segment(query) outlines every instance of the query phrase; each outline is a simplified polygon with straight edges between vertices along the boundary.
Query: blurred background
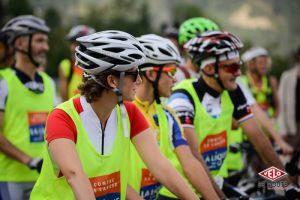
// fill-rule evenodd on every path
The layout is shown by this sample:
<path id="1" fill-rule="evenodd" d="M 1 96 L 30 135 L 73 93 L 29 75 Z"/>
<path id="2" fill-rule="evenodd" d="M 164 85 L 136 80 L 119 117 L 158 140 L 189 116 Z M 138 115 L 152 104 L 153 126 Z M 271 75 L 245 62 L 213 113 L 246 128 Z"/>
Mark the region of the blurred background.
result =
<path id="1" fill-rule="evenodd" d="M 256 45 L 263 46 L 270 52 L 272 59 L 272 69 L 271 73 L 279 78 L 280 74 L 291 65 L 293 53 L 300 44 L 299 36 L 300 34 L 300 0 L 294 0 L 285 1 L 279 0 L 186 0 L 182 1 L 178 0 L 153 0 L 149 1 L 143 0 L 0 0 L 0 25 L 2 26 L 12 17 L 23 14 L 32 14 L 44 18 L 51 29 L 49 37 L 50 45 L 50 51 L 48 57 L 48 66 L 46 70 L 52 77 L 57 77 L 57 67 L 59 62 L 64 58 L 69 57 L 69 45 L 65 37 L 72 25 L 85 24 L 93 27 L 98 31 L 110 29 L 116 29 L 126 31 L 136 36 L 148 33 L 153 33 L 162 34 L 164 26 L 179 26 L 182 21 L 192 17 L 205 17 L 211 19 L 219 24 L 222 29 L 238 34 L 245 44 L 244 50 L 251 46 Z"/>

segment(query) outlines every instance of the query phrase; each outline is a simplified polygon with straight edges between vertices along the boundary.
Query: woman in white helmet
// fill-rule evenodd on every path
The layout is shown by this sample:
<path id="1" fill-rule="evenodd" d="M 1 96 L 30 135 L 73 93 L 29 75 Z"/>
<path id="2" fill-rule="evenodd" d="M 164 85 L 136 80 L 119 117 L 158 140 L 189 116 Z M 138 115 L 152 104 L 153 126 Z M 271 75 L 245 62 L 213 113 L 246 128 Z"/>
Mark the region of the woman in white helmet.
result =
<path id="1" fill-rule="evenodd" d="M 144 55 L 141 45 L 134 37 L 127 33 L 119 31 L 105 31 L 78 38 L 79 45 L 76 49 L 76 62 L 85 72 L 83 83 L 79 88 L 81 92 L 81 96 L 73 98 L 57 107 L 50 115 L 47 122 L 46 135 L 48 147 L 44 157 L 44 164 L 42 168 L 41 175 L 32 193 L 31 199 L 82 199 L 86 200 L 93 199 L 126 199 L 139 199 L 138 196 L 131 197 L 133 190 L 128 189 L 129 193 L 126 197 L 129 159 L 129 146 L 131 141 L 153 174 L 165 185 L 183 199 L 197 199 L 181 177 L 171 165 L 162 155 L 157 147 L 154 139 L 143 116 L 133 104 L 125 101 L 133 99 L 137 85 L 141 83 L 138 68 L 144 61 Z M 160 163 L 156 162 L 159 157 Z"/>

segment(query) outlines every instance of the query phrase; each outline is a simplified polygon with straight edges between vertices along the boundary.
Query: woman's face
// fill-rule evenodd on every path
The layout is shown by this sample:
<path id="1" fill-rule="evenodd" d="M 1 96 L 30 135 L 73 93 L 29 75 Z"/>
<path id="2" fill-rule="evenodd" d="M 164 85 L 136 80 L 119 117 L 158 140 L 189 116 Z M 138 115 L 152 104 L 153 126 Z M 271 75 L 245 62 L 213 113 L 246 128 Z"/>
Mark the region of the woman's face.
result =
<path id="1" fill-rule="evenodd" d="M 124 80 L 123 91 L 123 99 L 126 101 L 130 101 L 134 100 L 134 99 L 136 92 L 137 88 L 142 82 L 142 80 L 139 74 L 138 68 L 134 68 L 134 69 L 129 70 L 125 72 Z"/>

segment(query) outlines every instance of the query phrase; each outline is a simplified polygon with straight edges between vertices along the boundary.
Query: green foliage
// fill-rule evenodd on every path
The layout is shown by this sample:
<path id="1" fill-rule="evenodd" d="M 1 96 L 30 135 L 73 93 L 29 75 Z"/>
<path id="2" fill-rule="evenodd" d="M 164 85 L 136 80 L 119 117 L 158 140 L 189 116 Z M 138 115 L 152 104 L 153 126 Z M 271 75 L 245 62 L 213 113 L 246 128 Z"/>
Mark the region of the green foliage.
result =
<path id="1" fill-rule="evenodd" d="M 175 21 L 180 23 L 178 24 L 180 24 L 184 21 L 190 18 L 197 17 L 204 17 L 204 15 L 203 11 L 194 5 L 190 4 L 182 3 L 178 3 L 175 8 L 176 12 Z"/>
<path id="2" fill-rule="evenodd" d="M 68 45 L 69 47 L 68 41 L 65 40 L 65 32 L 66 32 L 65 28 L 61 26 L 61 19 L 59 14 L 56 9 L 55 9 L 51 7 L 45 11 L 45 15 L 44 18 L 47 24 L 50 28 L 51 30 L 49 34 L 49 44 L 50 50 L 48 53 L 48 65 L 46 69 L 47 73 L 48 73 L 52 76 L 57 76 L 58 69 L 58 65 L 61 60 L 69 56 Z"/>
<path id="3" fill-rule="evenodd" d="M 28 0 L 9 0 L 6 7 L 7 11 L 8 14 L 13 17 L 20 15 L 31 14 L 33 14 L 33 9 Z"/>

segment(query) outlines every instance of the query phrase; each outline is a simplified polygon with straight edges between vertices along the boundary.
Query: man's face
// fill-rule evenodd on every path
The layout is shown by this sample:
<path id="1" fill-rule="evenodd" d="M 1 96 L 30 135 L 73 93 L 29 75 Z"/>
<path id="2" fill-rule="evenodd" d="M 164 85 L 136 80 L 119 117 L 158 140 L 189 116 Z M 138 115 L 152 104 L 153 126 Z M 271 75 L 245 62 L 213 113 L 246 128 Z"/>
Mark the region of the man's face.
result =
<path id="1" fill-rule="evenodd" d="M 227 61 L 221 61 L 219 64 L 219 77 L 225 89 L 229 91 L 235 90 L 237 88 L 236 79 L 237 77 L 241 75 L 240 64 L 240 59 L 238 58 L 234 58 L 236 59 L 225 60 Z"/>
<path id="2" fill-rule="evenodd" d="M 32 48 L 31 51 L 33 59 L 42 66 L 45 66 L 47 61 L 47 54 L 49 50 L 48 39 L 48 38 L 47 34 L 41 33 L 36 33 L 32 35 L 31 48 Z"/>

